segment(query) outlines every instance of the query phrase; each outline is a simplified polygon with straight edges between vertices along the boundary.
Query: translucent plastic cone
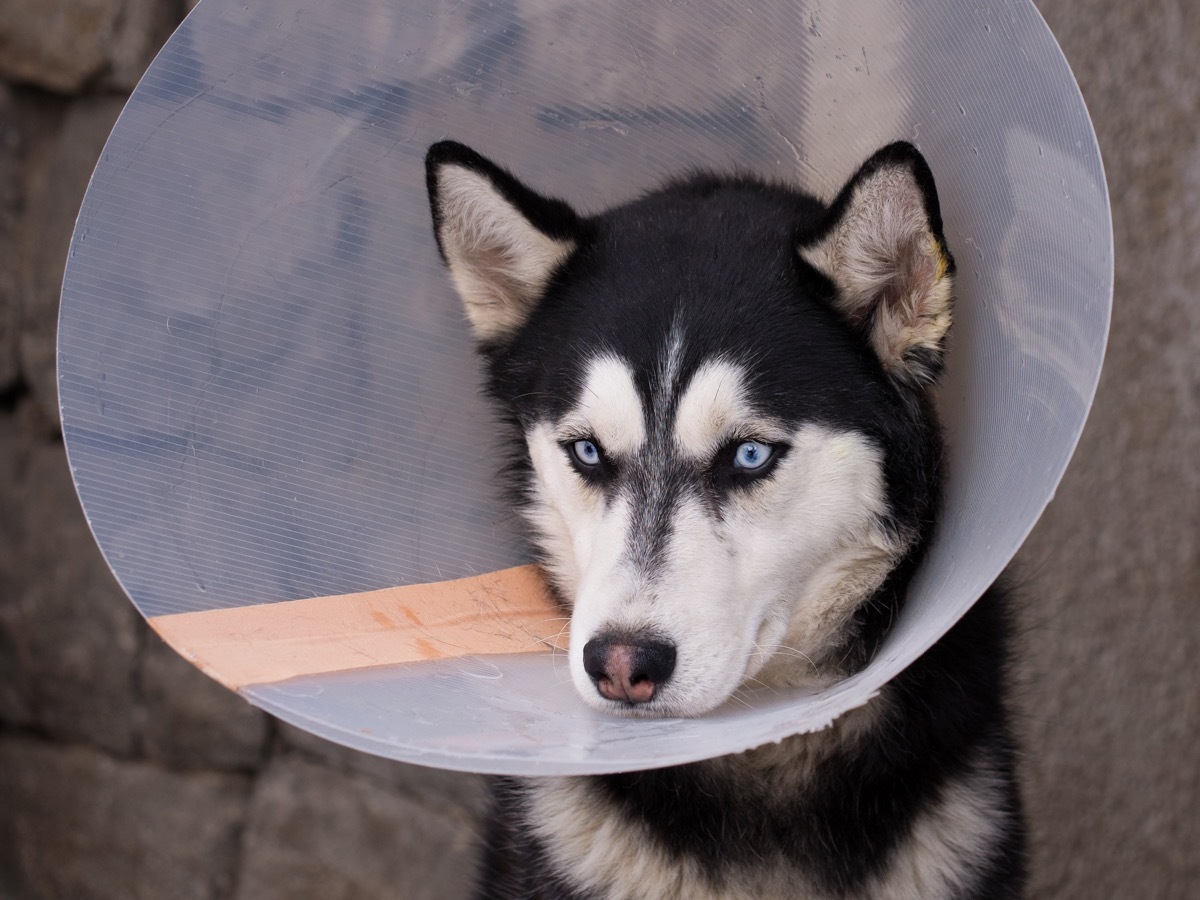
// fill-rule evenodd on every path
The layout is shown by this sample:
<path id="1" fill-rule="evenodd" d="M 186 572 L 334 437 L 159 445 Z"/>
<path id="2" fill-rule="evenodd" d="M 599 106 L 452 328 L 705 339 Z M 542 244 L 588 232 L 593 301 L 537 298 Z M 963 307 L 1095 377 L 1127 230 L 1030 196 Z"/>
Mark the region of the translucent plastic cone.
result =
<path id="1" fill-rule="evenodd" d="M 1054 493 L 1091 405 L 1107 335 L 1112 283 L 1111 225 L 1102 166 L 1087 113 L 1063 56 L 1031 3 L 852 3 L 509 2 L 204 0 L 163 50 L 130 100 L 103 154 L 79 217 L 64 286 L 60 336 L 60 390 L 66 442 L 79 493 L 97 540 L 126 592 L 149 618 L 472 578 L 523 564 L 518 523 L 495 496 L 496 438 L 460 306 L 435 250 L 421 165 L 428 144 L 451 136 L 506 164 L 539 189 L 598 211 L 687 168 L 746 169 L 829 197 L 877 147 L 900 138 L 916 142 L 935 172 L 960 289 L 948 371 L 940 398 L 951 451 L 943 519 L 905 611 L 876 660 L 862 673 L 823 693 L 752 693 L 699 720 L 626 721 L 585 710 L 556 651 L 480 654 L 466 631 L 461 656 L 320 671 L 273 681 L 229 680 L 253 703 L 306 730 L 381 755 L 456 769 L 527 774 L 590 773 L 660 766 L 744 749 L 823 725 L 869 697 L 945 632 L 1006 565 Z M 416 614 L 387 620 L 421 648 L 426 626 Z"/>

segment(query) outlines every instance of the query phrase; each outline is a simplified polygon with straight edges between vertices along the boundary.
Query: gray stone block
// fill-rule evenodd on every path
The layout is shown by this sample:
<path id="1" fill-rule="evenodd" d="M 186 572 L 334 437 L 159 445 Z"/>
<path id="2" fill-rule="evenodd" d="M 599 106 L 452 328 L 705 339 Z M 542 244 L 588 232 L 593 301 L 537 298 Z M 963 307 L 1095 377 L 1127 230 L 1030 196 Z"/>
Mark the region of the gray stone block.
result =
<path id="1" fill-rule="evenodd" d="M 79 507 L 61 445 L 40 443 L 6 425 L 0 429 L 0 456 L 11 475 L 0 479 L 0 684 L 0 713 L 8 722 L 34 728 L 67 740 L 87 742 L 120 754 L 131 754 L 136 744 L 135 654 L 138 648 L 138 614 L 119 588 L 98 551 Z"/>
<path id="2" fill-rule="evenodd" d="M 1038 4 L 1064 48 L 1091 113 L 1105 161 L 1112 202 L 1116 255 L 1114 310 L 1105 369 L 1087 427 L 1063 484 L 1019 557 L 1031 577 L 1022 660 L 1027 798 L 1033 834 L 1031 897 L 1195 897 L 1200 883 L 1200 769 L 1196 764 L 1195 736 L 1200 733 L 1200 619 L 1195 615 L 1200 586 L 1200 311 L 1195 289 L 1200 280 L 1200 70 L 1200 6 L 1174 0 L 1144 0 L 1130 5 L 1094 0 L 1039 0 Z"/>
<path id="3" fill-rule="evenodd" d="M 16 274 L 17 240 L 17 227 L 21 202 L 21 185 L 20 136 L 16 126 L 13 104 L 8 88 L 0 83 L 0 393 L 8 390 L 18 381 L 19 367 L 17 352 L 19 318 Z"/>
<path id="4" fill-rule="evenodd" d="M 256 785 L 238 882 L 237 900 L 396 900 L 449 900 L 469 896 L 476 868 L 475 831 L 439 808 L 422 806 L 369 778 L 340 773 L 286 755 L 273 761 Z"/>
<path id="5" fill-rule="evenodd" d="M 154 634 L 147 634 L 140 659 L 138 680 L 144 705 L 142 724 L 142 747 L 147 757 L 171 767 L 188 769 L 249 770 L 262 764 L 270 731 L 268 716 L 191 665 Z"/>
<path id="6" fill-rule="evenodd" d="M 56 381 L 56 345 L 57 321 L 62 280 L 74 224 L 95 163 L 125 101 L 119 96 L 88 97 L 71 105 L 58 132 L 44 152 L 33 154 L 29 167 L 20 277 L 22 305 L 19 353 L 23 375 L 43 412 L 55 421 L 58 417 Z"/>
<path id="7" fill-rule="evenodd" d="M 99 752 L 77 747 L 63 747 L 20 738 L 0 738 L 0 895 L 17 900 L 84 898 L 95 900 L 214 900 L 228 896 L 237 863 L 238 843 L 249 796 L 249 779 L 238 775 L 171 773 L 147 764 L 119 762 Z"/>
<path id="8" fill-rule="evenodd" d="M 182 7 L 178 0 L 38 0 L 34 2 L 4 0 L 0 16 L 0 77 L 62 93 L 74 93 L 93 84 L 129 91 L 134 85 L 178 19 Z"/>
<path id="9" fill-rule="evenodd" d="M 292 750 L 315 762 L 349 775 L 366 777 L 424 806 L 437 809 L 466 823 L 475 822 L 484 814 L 487 804 L 487 781 L 481 776 L 413 765 L 375 756 L 345 747 L 281 722 L 277 724 L 280 743 L 285 750 Z"/>

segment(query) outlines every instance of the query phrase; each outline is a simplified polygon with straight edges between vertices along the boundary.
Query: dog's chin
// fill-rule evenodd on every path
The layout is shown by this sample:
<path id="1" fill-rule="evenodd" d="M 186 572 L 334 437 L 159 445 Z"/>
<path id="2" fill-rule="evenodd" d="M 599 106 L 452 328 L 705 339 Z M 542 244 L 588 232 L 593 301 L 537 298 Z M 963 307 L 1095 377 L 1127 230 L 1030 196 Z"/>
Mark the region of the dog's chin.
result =
<path id="1" fill-rule="evenodd" d="M 729 689 L 706 693 L 673 691 L 668 687 L 650 701 L 639 703 L 611 700 L 601 696 L 589 683 L 585 690 L 576 685 L 581 698 L 589 708 L 610 715 L 631 719 L 697 718 L 714 711 L 730 700 L 741 686 L 740 682 Z"/>
<path id="2" fill-rule="evenodd" d="M 585 703 L 590 707 L 606 714 L 629 719 L 660 719 L 686 717 L 686 714 L 680 712 L 671 703 L 654 700 L 646 703 L 636 704 L 618 701 L 611 701 L 598 696 L 594 699 L 585 697 Z"/>
<path id="3" fill-rule="evenodd" d="M 719 707 L 723 701 L 703 706 L 685 702 L 673 702 L 668 698 L 637 704 L 608 700 L 598 696 L 594 699 L 585 698 L 585 703 L 590 707 L 604 713 L 622 718 L 647 720 L 656 719 L 696 718 L 704 715 Z"/>

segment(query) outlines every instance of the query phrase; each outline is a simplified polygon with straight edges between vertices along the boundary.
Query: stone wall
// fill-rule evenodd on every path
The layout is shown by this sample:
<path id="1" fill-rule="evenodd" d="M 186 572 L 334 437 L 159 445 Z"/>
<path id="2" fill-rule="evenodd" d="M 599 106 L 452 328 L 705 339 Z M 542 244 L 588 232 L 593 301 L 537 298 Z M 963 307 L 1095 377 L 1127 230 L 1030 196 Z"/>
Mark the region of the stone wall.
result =
<path id="1" fill-rule="evenodd" d="M 94 161 L 129 89 L 186 7 L 182 0 L 0 0 L 0 806 L 0 898 L 452 898 L 466 894 L 474 860 L 482 787 L 476 778 L 399 765 L 346 751 L 273 721 L 193 670 L 158 642 L 117 588 L 91 539 L 71 486 L 57 423 L 53 365 L 57 294 L 73 220 Z M 1057 498 L 1020 555 L 1028 578 L 1020 718 L 1026 735 L 1026 790 L 1034 836 L 1034 897 L 1187 897 L 1200 895 L 1200 770 L 1194 746 L 1200 731 L 1200 341 L 1200 58 L 1200 8 L 1189 0 L 1039 0 L 1077 73 L 1097 126 L 1112 189 L 1117 241 L 1117 295 L 1109 357 L 1092 419 Z"/>
<path id="2" fill-rule="evenodd" d="M 0 0 L 0 474 L 0 727 L 0 898 L 295 899 L 309 898 L 454 898 L 470 892 L 482 795 L 481 779 L 396 764 L 344 750 L 272 720 L 192 668 L 150 632 L 111 576 L 88 531 L 72 487 L 58 427 L 54 371 L 58 293 L 74 220 L 95 161 L 127 95 L 158 48 L 186 11 L 182 0 Z"/>

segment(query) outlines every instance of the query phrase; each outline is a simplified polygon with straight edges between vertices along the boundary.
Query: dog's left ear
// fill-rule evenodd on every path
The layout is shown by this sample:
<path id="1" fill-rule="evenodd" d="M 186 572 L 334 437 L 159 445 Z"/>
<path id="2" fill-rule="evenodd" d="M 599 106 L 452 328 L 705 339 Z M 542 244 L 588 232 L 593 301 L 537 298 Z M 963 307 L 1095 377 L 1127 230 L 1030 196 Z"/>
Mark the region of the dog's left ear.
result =
<path id="1" fill-rule="evenodd" d="M 945 339 L 952 320 L 954 262 L 945 242 L 934 180 L 922 155 L 909 143 L 895 143 L 875 153 L 849 181 L 831 207 L 827 220 L 818 233 L 801 239 L 798 251 L 801 257 L 829 278 L 837 289 L 834 304 L 841 314 L 864 334 L 889 376 L 901 382 L 919 386 L 934 382 L 942 369 Z"/>
<path id="2" fill-rule="evenodd" d="M 501 345 L 517 331 L 536 306 L 555 272 L 577 248 L 582 229 L 580 219 L 566 203 L 539 195 L 521 183 L 514 176 L 466 146 L 452 141 L 442 141 L 430 147 L 426 159 L 427 186 L 437 243 L 478 339 L 484 344 Z"/>

